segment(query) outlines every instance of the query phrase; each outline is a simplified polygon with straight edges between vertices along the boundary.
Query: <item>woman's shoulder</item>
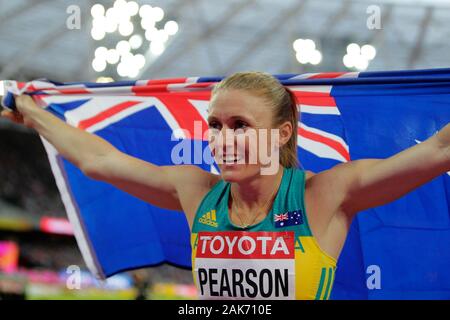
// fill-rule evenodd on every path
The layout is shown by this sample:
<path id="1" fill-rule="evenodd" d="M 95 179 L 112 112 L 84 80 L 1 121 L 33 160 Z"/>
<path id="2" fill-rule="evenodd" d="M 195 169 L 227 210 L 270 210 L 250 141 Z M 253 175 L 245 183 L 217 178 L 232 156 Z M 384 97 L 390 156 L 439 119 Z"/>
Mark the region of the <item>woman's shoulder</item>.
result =
<path id="1" fill-rule="evenodd" d="M 315 175 L 315 173 L 311 171 L 307 170 L 304 170 L 305 174 L 305 180 L 307 180 Z"/>
<path id="2" fill-rule="evenodd" d="M 199 206 L 208 193 L 215 187 L 220 180 L 220 176 L 214 174 L 194 165 L 180 165 L 176 167 L 176 172 L 178 183 L 177 192 L 184 211 L 191 227 Z"/>
<path id="3" fill-rule="evenodd" d="M 180 165 L 171 167 L 176 169 L 175 173 L 181 179 L 187 180 L 193 184 L 202 186 L 205 188 L 210 189 L 214 185 L 220 180 L 220 176 L 207 171 L 195 165 Z"/>

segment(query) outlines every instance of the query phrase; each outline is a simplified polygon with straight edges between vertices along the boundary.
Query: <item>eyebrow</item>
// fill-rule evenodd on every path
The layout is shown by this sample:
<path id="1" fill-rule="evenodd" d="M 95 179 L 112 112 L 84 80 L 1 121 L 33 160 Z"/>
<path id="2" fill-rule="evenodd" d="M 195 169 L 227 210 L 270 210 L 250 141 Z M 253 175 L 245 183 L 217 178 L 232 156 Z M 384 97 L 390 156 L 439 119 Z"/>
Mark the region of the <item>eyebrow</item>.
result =
<path id="1" fill-rule="evenodd" d="M 233 116 L 228 119 L 235 120 L 242 120 L 249 123 L 254 122 L 254 120 L 250 120 L 250 119 L 244 116 Z M 215 120 L 215 121 L 219 121 L 217 117 L 213 116 L 208 116 L 207 121 L 208 122 Z"/>

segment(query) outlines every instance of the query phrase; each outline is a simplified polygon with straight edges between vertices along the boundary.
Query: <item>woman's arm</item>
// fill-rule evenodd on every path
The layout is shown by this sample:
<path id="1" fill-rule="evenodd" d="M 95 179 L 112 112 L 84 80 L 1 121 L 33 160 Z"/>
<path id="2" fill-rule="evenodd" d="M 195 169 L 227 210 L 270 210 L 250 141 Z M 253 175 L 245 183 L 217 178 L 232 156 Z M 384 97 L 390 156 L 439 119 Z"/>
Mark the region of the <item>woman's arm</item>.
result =
<path id="1" fill-rule="evenodd" d="M 450 170 L 450 128 L 448 124 L 440 133 L 419 144 L 409 148 L 386 159 L 369 159 L 357 160 L 341 164 L 313 176 L 307 180 L 308 191 L 307 195 L 309 200 L 307 209 L 312 217 L 310 224 L 314 234 L 324 242 L 321 243 L 337 256 L 342 248 L 354 216 L 360 211 L 386 204 L 399 198 L 436 177 Z"/>
<path id="2" fill-rule="evenodd" d="M 34 129 L 54 146 L 62 156 L 82 170 L 84 174 L 94 179 L 110 183 L 126 192 L 154 205 L 167 209 L 182 210 L 179 194 L 183 194 L 183 201 L 189 205 L 190 200 L 195 202 L 198 198 L 196 194 L 208 189 L 212 182 L 212 175 L 195 166 L 157 166 L 142 160 L 132 157 L 121 152 L 104 139 L 67 124 L 45 110 L 39 108 L 29 96 L 25 95 L 16 98 L 16 104 L 18 112 L 3 111 L 2 116 Z"/>
<path id="3" fill-rule="evenodd" d="M 352 217 L 357 212 L 370 208 L 383 205 L 393 201 L 444 173 L 450 170 L 450 125 L 446 125 L 439 133 L 419 144 L 409 148 L 387 159 L 370 159 L 354 161 L 340 166 L 336 170 L 336 176 L 342 189 L 341 208 Z"/>

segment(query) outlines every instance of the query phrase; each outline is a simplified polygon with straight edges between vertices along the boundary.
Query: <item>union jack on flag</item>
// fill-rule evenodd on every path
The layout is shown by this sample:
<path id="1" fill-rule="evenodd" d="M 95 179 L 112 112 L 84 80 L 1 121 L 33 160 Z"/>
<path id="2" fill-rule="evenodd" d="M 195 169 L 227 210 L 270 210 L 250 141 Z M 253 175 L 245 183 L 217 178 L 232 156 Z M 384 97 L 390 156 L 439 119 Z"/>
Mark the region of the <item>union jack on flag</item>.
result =
<path id="1" fill-rule="evenodd" d="M 364 158 L 387 158 L 428 138 L 450 121 L 450 69 L 408 71 L 295 74 L 275 75 L 279 81 L 295 93 L 301 114 L 298 131 L 298 153 L 302 168 L 318 173 L 341 163 Z M 2 102 L 5 107 L 14 109 L 14 94 L 29 94 L 43 107 L 71 125 L 100 136 L 122 151 L 158 165 L 170 165 L 172 148 L 182 139 L 194 140 L 204 147 L 191 154 L 193 159 L 208 146 L 204 137 L 208 104 L 212 88 L 223 77 L 193 77 L 172 79 L 127 81 L 102 84 L 80 82 L 62 83 L 40 80 L 23 83 L 8 80 L 4 85 L 8 91 Z M 449 181 L 450 176 L 443 175 L 389 205 L 372 209 L 358 215 L 353 224 L 339 262 L 332 298 L 390 298 L 401 292 L 404 298 L 415 298 L 418 293 L 427 291 L 429 297 L 450 299 L 450 249 Z M 53 147 L 43 139 L 57 184 L 80 249 L 89 269 L 99 277 L 107 277 L 121 271 L 167 262 L 182 267 L 191 268 L 191 252 L 188 223 L 182 213 L 155 208 L 107 184 L 84 177 L 80 170 L 61 157 Z M 383 287 L 379 290 L 368 290 L 365 281 L 367 266 L 378 265 L 383 269 Z M 202 169 L 217 173 L 217 166 L 200 163 Z M 195 121 L 201 121 L 203 130 L 196 130 Z M 414 272 L 404 272 L 411 267 L 409 261 L 414 261 Z M 286 222 L 284 214 L 278 222 Z"/>
<path id="2" fill-rule="evenodd" d="M 275 214 L 274 216 L 274 220 L 275 222 L 287 220 L 289 219 L 288 217 L 288 213 L 283 213 L 285 214 Z"/>

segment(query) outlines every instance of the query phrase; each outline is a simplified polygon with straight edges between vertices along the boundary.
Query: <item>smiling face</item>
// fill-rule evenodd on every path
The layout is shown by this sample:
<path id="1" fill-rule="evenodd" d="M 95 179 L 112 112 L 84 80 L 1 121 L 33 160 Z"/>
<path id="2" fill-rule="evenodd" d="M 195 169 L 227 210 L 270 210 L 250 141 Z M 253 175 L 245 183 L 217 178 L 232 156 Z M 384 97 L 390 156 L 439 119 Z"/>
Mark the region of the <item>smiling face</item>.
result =
<path id="1" fill-rule="evenodd" d="M 260 174 L 262 166 L 268 164 L 262 160 L 259 151 L 265 149 L 265 151 L 272 160 L 272 152 L 277 152 L 279 146 L 275 140 L 271 140 L 270 131 L 274 128 L 273 121 L 272 109 L 269 103 L 264 99 L 253 93 L 244 90 L 232 89 L 225 89 L 219 91 L 214 95 L 210 105 L 208 119 L 210 148 L 221 171 L 222 179 L 229 182 L 236 182 L 248 180 Z M 261 134 L 262 130 L 267 132 L 268 139 L 261 139 Z"/>

